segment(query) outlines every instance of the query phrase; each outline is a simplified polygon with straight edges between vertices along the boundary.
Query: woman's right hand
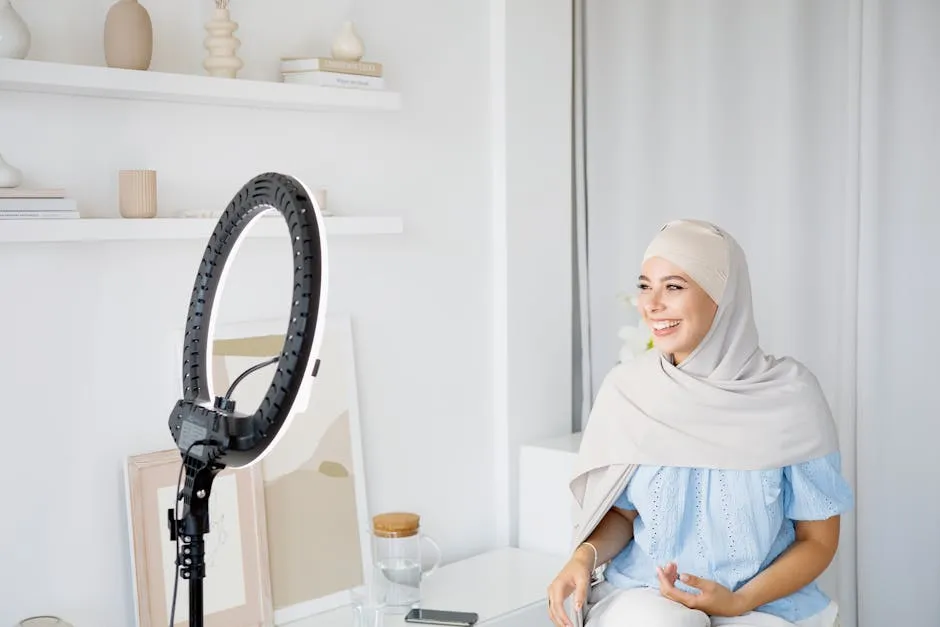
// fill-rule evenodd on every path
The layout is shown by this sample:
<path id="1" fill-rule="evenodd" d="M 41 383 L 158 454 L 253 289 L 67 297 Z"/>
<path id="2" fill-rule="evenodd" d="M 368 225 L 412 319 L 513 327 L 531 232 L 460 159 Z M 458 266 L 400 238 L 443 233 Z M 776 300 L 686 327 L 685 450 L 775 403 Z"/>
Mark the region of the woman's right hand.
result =
<path id="1" fill-rule="evenodd" d="M 575 552 L 572 557 L 559 573 L 548 588 L 549 615 L 555 627 L 573 627 L 565 611 L 564 602 L 573 593 L 573 607 L 575 611 L 579 611 L 586 601 L 594 559 L 593 549 L 586 545 L 581 545 Z"/>

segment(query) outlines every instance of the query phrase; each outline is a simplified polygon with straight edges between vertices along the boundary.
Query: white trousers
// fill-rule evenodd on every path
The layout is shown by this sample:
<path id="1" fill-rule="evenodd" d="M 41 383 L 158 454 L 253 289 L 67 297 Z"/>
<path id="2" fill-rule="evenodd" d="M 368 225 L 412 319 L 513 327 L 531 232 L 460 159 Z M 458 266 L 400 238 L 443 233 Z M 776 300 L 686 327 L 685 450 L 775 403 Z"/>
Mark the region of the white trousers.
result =
<path id="1" fill-rule="evenodd" d="M 585 627 L 794 627 L 794 624 L 771 614 L 752 612 L 736 617 L 711 617 L 701 611 L 692 609 L 662 596 L 658 589 L 636 588 L 612 592 L 595 605 L 590 607 L 586 617 Z M 824 611 L 815 616 L 795 624 L 799 627 L 839 627 L 838 610 L 835 603 L 831 603 Z"/>

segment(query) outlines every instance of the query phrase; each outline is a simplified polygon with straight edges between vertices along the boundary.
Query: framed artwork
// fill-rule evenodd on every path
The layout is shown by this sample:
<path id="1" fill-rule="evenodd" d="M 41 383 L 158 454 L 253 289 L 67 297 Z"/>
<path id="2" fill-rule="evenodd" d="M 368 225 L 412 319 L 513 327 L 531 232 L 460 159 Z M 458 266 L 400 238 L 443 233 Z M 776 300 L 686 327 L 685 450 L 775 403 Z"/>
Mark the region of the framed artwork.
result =
<path id="1" fill-rule="evenodd" d="M 292 423 L 276 445 L 262 461 L 267 541 L 275 625 L 281 625 L 349 603 L 351 589 L 362 584 L 372 568 L 370 539 L 366 531 L 369 525 L 362 451 L 352 327 L 349 316 L 330 315 L 320 322 L 326 324 L 319 354 L 320 365 L 305 407 L 294 405 Z M 281 352 L 287 320 L 276 319 L 219 324 L 215 328 L 212 351 L 213 389 L 222 393 L 236 377 L 250 367 Z M 270 383 L 273 365 L 244 377 L 233 393 L 237 411 L 245 413 L 256 410 Z"/>
<path id="2" fill-rule="evenodd" d="M 273 607 L 271 597 L 263 488 L 261 470 L 256 468 L 225 469 L 216 476 L 210 497 L 210 529 L 206 536 L 206 576 L 204 580 L 204 611 L 206 627 L 267 627 L 273 624 Z M 125 467 L 137 627 L 163 627 L 169 624 L 176 575 L 176 542 L 170 540 L 167 511 L 175 508 L 181 456 L 177 449 L 130 456 Z M 179 579 L 174 624 L 186 627 L 189 623 L 188 580 Z"/>

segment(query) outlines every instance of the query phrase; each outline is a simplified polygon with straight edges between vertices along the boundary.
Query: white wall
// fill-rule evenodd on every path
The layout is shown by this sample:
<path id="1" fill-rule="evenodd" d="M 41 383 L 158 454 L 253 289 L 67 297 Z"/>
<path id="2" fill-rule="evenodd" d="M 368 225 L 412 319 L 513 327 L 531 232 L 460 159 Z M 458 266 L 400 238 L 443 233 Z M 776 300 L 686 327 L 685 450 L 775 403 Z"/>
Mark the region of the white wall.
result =
<path id="1" fill-rule="evenodd" d="M 571 93 L 572 9 L 570 0 L 492 0 L 491 7 L 493 145 L 494 329 L 494 412 L 496 423 L 497 474 L 510 477 L 508 482 L 497 485 L 500 542 L 518 543 L 519 507 L 518 483 L 519 479 L 518 453 L 520 445 L 571 432 L 572 348 L 572 140 Z"/>
<path id="2" fill-rule="evenodd" d="M 341 213 L 405 216 L 405 235 L 332 239 L 330 310 L 353 315 L 370 505 L 373 511 L 400 508 L 418 511 L 450 561 L 496 544 L 495 480 L 484 462 L 493 452 L 491 320 L 491 259 L 488 40 L 488 6 L 480 3 L 443 3 L 431 1 L 337 3 L 272 0 L 261 3 L 233 2 L 248 77 L 272 77 L 280 54 L 325 51 L 340 20 L 355 18 L 371 58 L 386 64 L 389 87 L 403 92 L 403 111 L 377 114 L 295 113 L 0 93 L 0 154 L 25 171 L 28 184 L 65 187 L 88 216 L 115 215 L 116 170 L 149 167 L 158 170 L 161 212 L 221 208 L 244 181 L 259 171 L 281 170 L 330 188 L 330 204 Z M 121 465 L 125 455 L 172 446 L 165 423 L 176 396 L 177 370 L 166 341 L 183 322 L 201 242 L 200 241 L 0 246 L 0 317 L 4 341 L 0 359 L 0 397 L 4 401 L 6 453 L 0 463 L 5 506 L 0 529 L 0 624 L 7 625 L 34 613 L 58 613 L 79 626 L 126 627 L 133 622 Z M 109 0 L 28 2 L 15 2 L 33 32 L 32 59 L 102 64 L 101 31 Z M 203 26 L 212 2 L 148 1 L 157 36 L 153 69 L 201 73 Z M 275 242 L 257 242 L 244 250 L 258 265 L 250 280 L 254 294 L 237 300 L 238 317 L 279 315 L 284 309 L 282 283 L 271 284 L 267 274 L 278 258 Z"/>

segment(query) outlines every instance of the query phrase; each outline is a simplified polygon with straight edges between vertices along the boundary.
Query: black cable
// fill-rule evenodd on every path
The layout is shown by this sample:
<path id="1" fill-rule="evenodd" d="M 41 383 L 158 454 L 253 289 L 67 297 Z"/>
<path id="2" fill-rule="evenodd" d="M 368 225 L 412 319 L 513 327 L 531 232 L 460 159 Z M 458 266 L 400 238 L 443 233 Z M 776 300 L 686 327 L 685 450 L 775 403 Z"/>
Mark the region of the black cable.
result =
<path id="1" fill-rule="evenodd" d="M 174 520 L 179 521 L 179 503 L 182 498 L 182 482 L 187 459 L 192 448 L 197 445 L 212 445 L 217 443 L 210 440 L 197 440 L 190 444 L 186 449 L 182 457 L 178 479 L 176 495 L 176 500 L 174 506 Z M 174 532 L 176 550 L 176 565 L 169 623 L 169 627 L 173 627 L 175 622 L 175 610 L 176 608 L 181 566 L 180 561 L 179 532 Z"/>
<path id="2" fill-rule="evenodd" d="M 243 372 L 233 381 L 224 397 L 225 400 L 230 400 L 233 393 L 237 385 L 246 377 L 250 374 L 268 365 L 276 363 L 279 359 L 279 357 L 274 357 L 270 359 L 250 367 Z"/>
<path id="3" fill-rule="evenodd" d="M 177 484 L 177 496 L 174 508 L 174 518 L 179 520 L 179 503 L 182 498 L 182 482 L 187 459 L 192 448 L 197 445 L 210 445 L 215 443 L 210 440 L 199 440 L 190 444 L 183 455 Z M 174 579 L 174 583 L 171 606 L 169 627 L 173 627 L 175 620 L 175 612 L 177 600 L 181 566 L 180 561 L 179 532 L 175 535 L 176 557 L 176 575 Z M 237 385 L 250 374 L 268 365 L 276 363 L 280 357 L 275 357 L 249 367 L 234 380 L 227 391 L 224 398 L 229 400 Z"/>

